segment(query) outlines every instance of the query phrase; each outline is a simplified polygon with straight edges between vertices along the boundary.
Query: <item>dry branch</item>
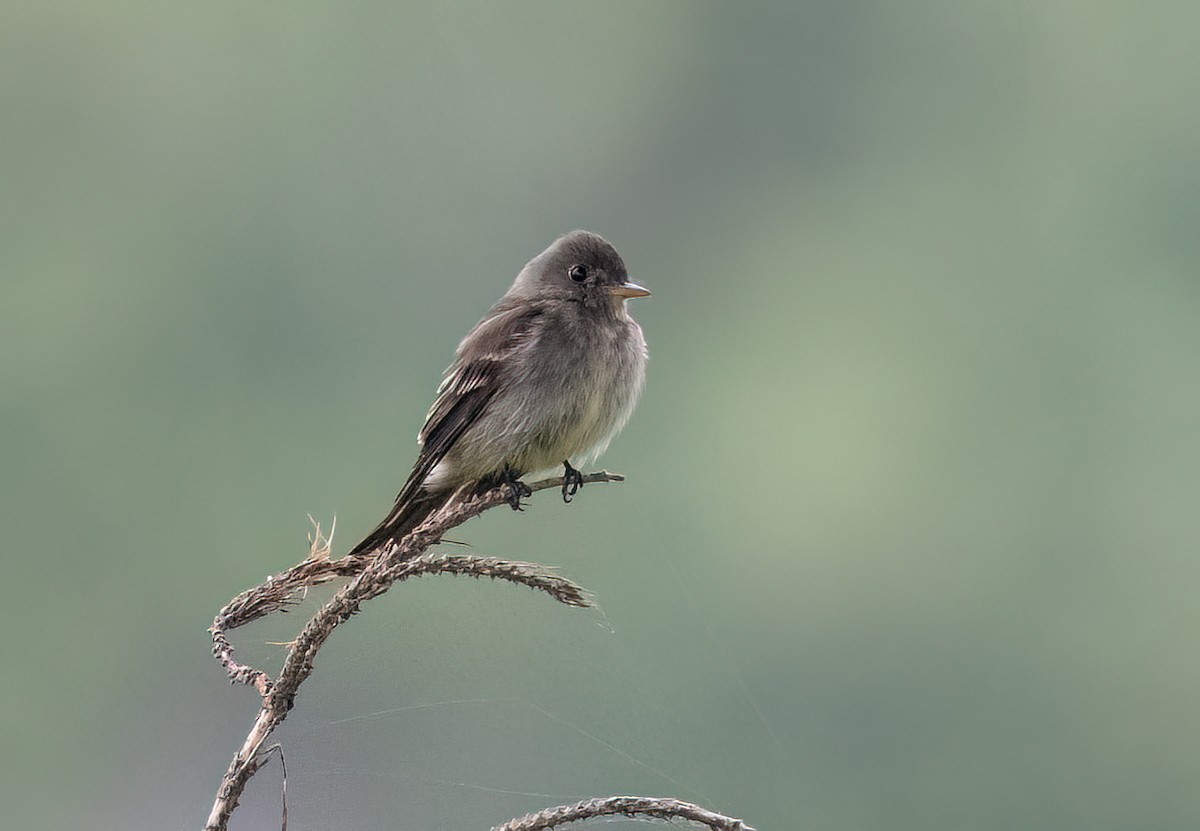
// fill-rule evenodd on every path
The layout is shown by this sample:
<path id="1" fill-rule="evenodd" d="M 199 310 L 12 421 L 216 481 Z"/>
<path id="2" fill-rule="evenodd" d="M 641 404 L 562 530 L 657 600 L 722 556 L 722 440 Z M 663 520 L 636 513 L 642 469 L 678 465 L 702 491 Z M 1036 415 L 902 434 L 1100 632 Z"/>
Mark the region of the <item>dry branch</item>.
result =
<path id="1" fill-rule="evenodd" d="M 210 629 L 215 657 L 233 681 L 255 687 L 263 701 L 252 728 L 225 773 L 205 827 L 206 831 L 224 831 L 249 779 L 266 761 L 261 751 L 267 738 L 284 721 L 300 686 L 312 672 L 314 657 L 335 628 L 357 612 L 362 603 L 385 592 L 393 583 L 424 574 L 446 573 L 505 580 L 545 592 L 566 605 L 590 606 L 587 593 L 577 585 L 539 565 L 466 555 L 439 555 L 426 553 L 447 531 L 493 507 L 510 503 L 511 486 L 503 485 L 482 493 L 451 500 L 398 542 L 356 557 L 330 558 L 330 540 L 317 529 L 311 540 L 309 556 L 297 565 L 266 579 L 263 583 L 238 595 L 217 614 Z M 288 648 L 282 669 L 274 680 L 263 670 L 237 662 L 228 632 L 299 602 L 307 589 L 345 576 L 352 579 L 312 616 Z M 623 476 L 602 471 L 584 476 L 584 483 L 623 481 Z M 532 492 L 561 486 L 561 478 L 526 483 Z"/>
<path id="2" fill-rule="evenodd" d="M 669 798 L 615 796 L 588 800 L 571 805 L 558 806 L 511 820 L 494 828 L 490 831 L 547 831 L 558 826 L 591 818 L 617 815 L 665 820 L 683 819 L 707 826 L 714 831 L 755 831 L 755 829 L 738 819 L 714 812 L 693 804 Z"/>
<path id="3" fill-rule="evenodd" d="M 261 584 L 238 595 L 219 611 L 210 629 L 214 656 L 225 669 L 232 681 L 256 687 L 264 696 L 273 684 L 266 672 L 236 662 L 228 633 L 274 612 L 285 609 L 301 601 L 307 589 L 341 578 L 358 578 L 369 566 L 378 568 L 380 558 L 416 560 L 421 553 L 438 542 L 446 532 L 489 509 L 509 502 L 509 486 L 502 486 L 479 495 L 452 501 L 433 514 L 397 545 L 356 557 L 330 558 L 330 541 L 318 528 L 312 537 L 309 556 L 297 565 L 269 577 Z M 483 558 L 446 555 L 435 563 L 427 562 L 413 569 L 399 569 L 388 583 L 425 573 L 455 573 L 521 582 L 549 593 L 562 602 L 578 606 L 587 606 L 583 590 L 562 578 L 552 575 L 543 566 Z M 624 481 L 621 475 L 602 471 L 584 476 L 584 483 Z M 527 485 L 531 491 L 560 487 L 561 479 L 543 479 Z"/>
<path id="4" fill-rule="evenodd" d="M 224 831 L 249 780 L 268 760 L 265 742 L 292 709 L 299 688 L 312 672 L 314 658 L 335 629 L 359 611 L 361 604 L 386 592 L 394 583 L 428 574 L 454 574 L 503 580 L 528 586 L 570 606 L 591 607 L 590 597 L 581 587 L 538 564 L 469 555 L 429 553 L 446 532 L 491 508 L 511 503 L 512 487 L 504 484 L 481 494 L 453 498 L 400 540 L 355 557 L 330 558 L 331 542 L 317 526 L 307 559 L 233 598 L 217 615 L 210 629 L 214 656 L 233 682 L 255 687 L 263 701 L 252 727 L 223 777 L 204 831 Z M 308 589 L 341 578 L 350 580 L 319 608 L 288 647 L 283 664 L 275 679 L 264 670 L 237 662 L 228 632 L 300 602 Z M 677 800 L 634 797 L 611 797 L 543 810 L 497 827 L 496 831 L 538 831 L 592 816 L 619 815 L 688 819 L 708 825 L 715 831 L 754 831 L 744 823 Z M 623 481 L 623 476 L 602 471 L 583 476 L 583 483 Z M 561 478 L 526 483 L 531 492 L 562 486 Z"/>

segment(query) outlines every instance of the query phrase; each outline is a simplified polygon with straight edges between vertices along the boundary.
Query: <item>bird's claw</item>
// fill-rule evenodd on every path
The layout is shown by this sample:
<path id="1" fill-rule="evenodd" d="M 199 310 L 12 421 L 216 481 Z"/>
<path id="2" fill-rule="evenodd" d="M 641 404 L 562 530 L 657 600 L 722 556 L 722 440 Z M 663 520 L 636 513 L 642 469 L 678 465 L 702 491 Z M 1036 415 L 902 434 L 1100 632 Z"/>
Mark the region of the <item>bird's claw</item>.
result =
<path id="1" fill-rule="evenodd" d="M 501 482 L 509 487 L 508 503 L 514 511 L 522 511 L 521 499 L 532 495 L 532 489 L 519 479 L 519 474 L 507 466 L 500 475 Z"/>
<path id="2" fill-rule="evenodd" d="M 582 473 L 570 465 L 569 460 L 564 460 L 564 472 L 562 486 L 562 497 L 564 502 L 569 504 L 574 496 L 584 484 Z"/>

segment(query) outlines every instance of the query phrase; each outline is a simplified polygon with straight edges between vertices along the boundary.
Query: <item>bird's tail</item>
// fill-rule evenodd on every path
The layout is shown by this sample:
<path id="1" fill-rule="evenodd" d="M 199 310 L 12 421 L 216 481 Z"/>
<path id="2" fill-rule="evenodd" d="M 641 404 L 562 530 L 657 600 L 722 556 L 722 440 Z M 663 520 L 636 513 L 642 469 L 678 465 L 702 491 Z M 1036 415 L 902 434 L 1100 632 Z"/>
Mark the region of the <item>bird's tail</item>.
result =
<path id="1" fill-rule="evenodd" d="M 370 552 L 392 542 L 397 542 L 422 522 L 434 511 L 444 505 L 453 491 L 440 491 L 428 492 L 421 490 L 409 499 L 399 501 L 385 519 L 369 534 L 349 552 L 348 557 Z"/>

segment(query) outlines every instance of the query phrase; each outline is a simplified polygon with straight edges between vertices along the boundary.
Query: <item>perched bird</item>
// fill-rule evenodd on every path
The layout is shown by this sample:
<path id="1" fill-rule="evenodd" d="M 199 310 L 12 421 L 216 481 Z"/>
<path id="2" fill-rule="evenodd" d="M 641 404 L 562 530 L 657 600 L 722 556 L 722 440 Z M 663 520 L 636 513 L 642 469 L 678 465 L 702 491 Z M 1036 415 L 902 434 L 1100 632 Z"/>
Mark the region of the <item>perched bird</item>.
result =
<path id="1" fill-rule="evenodd" d="M 629 280 L 625 265 L 613 246 L 598 234 L 578 230 L 562 236 L 522 269 L 508 291 L 461 341 L 417 439 L 421 448 L 414 467 L 386 518 L 350 554 L 367 552 L 400 539 L 463 488 L 479 492 L 507 481 L 514 488 L 514 508 L 520 495 L 519 476 L 563 465 L 563 496 L 567 501 L 581 483 L 581 474 L 570 464 L 573 458 L 581 465 L 599 455 L 628 420 L 643 387 L 648 354 L 642 331 L 626 310 L 626 299 L 648 296 L 650 291 Z"/>

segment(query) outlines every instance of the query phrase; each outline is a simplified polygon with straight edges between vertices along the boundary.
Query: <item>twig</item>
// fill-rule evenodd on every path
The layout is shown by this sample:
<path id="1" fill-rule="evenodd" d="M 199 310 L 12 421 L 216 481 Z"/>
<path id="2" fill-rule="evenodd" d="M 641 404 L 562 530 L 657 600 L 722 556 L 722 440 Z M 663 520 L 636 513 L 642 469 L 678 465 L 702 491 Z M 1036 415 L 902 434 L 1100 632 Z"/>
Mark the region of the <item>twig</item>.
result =
<path id="1" fill-rule="evenodd" d="M 226 831 L 228 821 L 249 780 L 264 763 L 263 744 L 292 708 L 299 687 L 312 672 L 314 657 L 336 627 L 356 613 L 362 603 L 387 591 L 394 583 L 424 574 L 447 573 L 506 580 L 541 591 L 568 605 L 586 607 L 592 604 L 583 588 L 539 565 L 466 555 L 438 555 L 425 553 L 448 531 L 491 508 L 510 503 L 510 486 L 504 485 L 479 494 L 452 499 L 401 540 L 360 556 L 330 560 L 330 540 L 317 529 L 307 558 L 296 566 L 270 577 L 260 585 L 238 595 L 218 613 L 211 628 L 214 656 L 234 682 L 255 686 L 263 701 L 252 727 L 224 775 L 205 827 L 206 831 Z M 265 671 L 237 662 L 228 631 L 297 603 L 307 589 L 342 576 L 353 578 L 316 612 L 289 647 L 277 679 L 272 679 Z M 584 483 L 624 481 L 622 476 L 604 471 L 583 476 Z M 531 492 L 561 486 L 561 478 L 526 483 Z"/>
<path id="2" fill-rule="evenodd" d="M 635 797 L 631 796 L 613 796 L 588 800 L 571 805 L 558 806 L 511 820 L 501 825 L 493 827 L 490 831 L 546 831 L 557 826 L 594 817 L 619 815 L 667 820 L 680 818 L 707 826 L 714 831 L 756 831 L 741 820 L 710 811 L 693 804 L 669 798 Z"/>
<path id="3" fill-rule="evenodd" d="M 351 558 L 330 559 L 331 540 L 322 534 L 319 525 L 311 539 L 309 558 L 288 569 L 269 577 L 261 584 L 238 595 L 218 612 L 209 631 L 212 637 L 214 658 L 226 669 L 231 681 L 253 686 L 265 696 L 271 683 L 267 673 L 236 662 L 228 632 L 298 603 L 307 589 L 339 578 L 359 576 L 382 553 L 377 551 Z M 508 503 L 508 489 L 504 485 L 480 495 L 454 501 L 433 514 L 398 545 L 388 549 L 392 553 L 413 556 L 438 542 L 445 532 L 490 508 Z M 619 474 L 602 471 L 583 476 L 584 483 L 620 482 L 625 478 Z M 533 492 L 561 486 L 561 479 L 553 478 L 528 483 Z M 448 561 L 440 571 L 448 573 L 470 573 Z M 516 579 L 506 575 L 487 575 L 480 573 L 475 576 L 494 576 L 500 579 Z M 447 557 L 447 561 L 464 559 Z"/>
<path id="4" fill-rule="evenodd" d="M 300 685 L 310 676 L 316 655 L 336 627 L 357 613 L 362 603 L 387 591 L 394 583 L 427 574 L 455 574 L 504 580 L 542 591 L 568 606 L 591 607 L 591 597 L 579 586 L 538 564 L 459 554 L 436 554 L 427 552 L 448 531 L 491 508 L 510 503 L 511 487 L 504 485 L 480 494 L 454 498 L 400 540 L 355 557 L 330 558 L 331 540 L 318 526 L 310 539 L 310 555 L 298 565 L 267 578 L 262 584 L 238 595 L 218 613 L 211 628 L 214 656 L 234 682 L 254 686 L 262 698 L 261 708 L 241 747 L 232 759 L 219 788 L 204 831 L 227 831 L 228 822 L 251 777 L 266 763 L 272 748 L 264 748 L 265 741 L 290 712 Z M 713 831 L 755 831 L 742 821 L 678 800 L 666 798 L 615 796 L 550 808 L 498 825 L 491 831 L 542 831 L 592 817 L 619 815 L 657 819 L 683 819 L 705 825 Z M 228 632 L 269 614 L 290 607 L 301 601 L 307 589 L 341 577 L 351 580 L 315 613 L 288 648 L 282 668 L 274 680 L 265 671 L 237 662 Z M 620 475 L 601 471 L 581 477 L 583 483 L 624 481 Z M 527 483 L 531 492 L 560 487 L 563 480 L 556 478 Z M 283 821 L 286 827 L 286 790 Z"/>

